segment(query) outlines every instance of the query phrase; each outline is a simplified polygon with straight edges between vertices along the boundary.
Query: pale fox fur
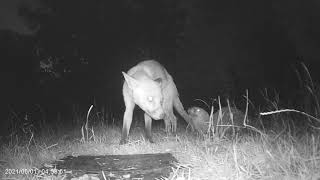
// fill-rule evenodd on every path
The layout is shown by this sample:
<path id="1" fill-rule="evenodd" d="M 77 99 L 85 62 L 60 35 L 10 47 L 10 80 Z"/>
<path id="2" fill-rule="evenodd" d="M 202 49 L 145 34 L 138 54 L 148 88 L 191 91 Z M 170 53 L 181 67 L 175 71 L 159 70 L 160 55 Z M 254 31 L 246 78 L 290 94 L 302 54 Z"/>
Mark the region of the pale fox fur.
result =
<path id="1" fill-rule="evenodd" d="M 136 104 L 146 113 L 144 114 L 146 133 L 146 138 L 151 142 L 153 142 L 151 134 L 151 129 L 152 119 L 157 120 L 164 119 L 167 132 L 172 131 L 176 132 L 177 124 L 177 120 L 173 112 L 173 106 L 179 114 L 193 127 L 193 123 L 190 117 L 185 111 L 179 98 L 179 94 L 171 76 L 163 66 L 158 62 L 154 60 L 147 60 L 139 63 L 133 67 L 126 73 L 122 72 L 125 79 L 123 86 L 123 95 L 126 108 L 124 113 L 122 135 L 120 144 L 126 143 L 132 121 L 133 111 Z"/>

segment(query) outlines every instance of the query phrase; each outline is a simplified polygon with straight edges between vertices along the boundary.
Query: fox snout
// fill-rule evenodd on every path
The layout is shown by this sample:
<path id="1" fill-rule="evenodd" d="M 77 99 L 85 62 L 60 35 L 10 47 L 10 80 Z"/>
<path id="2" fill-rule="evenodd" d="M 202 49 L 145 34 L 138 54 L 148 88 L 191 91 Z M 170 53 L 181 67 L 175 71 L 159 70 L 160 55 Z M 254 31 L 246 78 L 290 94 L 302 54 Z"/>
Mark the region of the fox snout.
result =
<path id="1" fill-rule="evenodd" d="M 160 119 L 164 119 L 165 115 L 165 113 L 164 113 L 160 114 L 159 120 Z"/>
<path id="2" fill-rule="evenodd" d="M 153 111 L 150 111 L 146 113 L 149 114 L 152 118 L 156 120 L 163 119 L 164 119 L 165 115 L 165 113 L 161 110 L 157 110 Z"/>

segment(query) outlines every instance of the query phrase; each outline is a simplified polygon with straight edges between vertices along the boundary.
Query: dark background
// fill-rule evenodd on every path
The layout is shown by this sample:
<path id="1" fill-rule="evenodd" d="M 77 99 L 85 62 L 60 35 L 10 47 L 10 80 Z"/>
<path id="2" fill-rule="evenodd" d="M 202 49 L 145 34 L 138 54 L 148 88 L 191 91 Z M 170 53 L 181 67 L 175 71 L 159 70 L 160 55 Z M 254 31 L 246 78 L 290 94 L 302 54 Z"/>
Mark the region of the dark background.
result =
<path id="1" fill-rule="evenodd" d="M 301 87 L 294 70 L 301 69 L 301 61 L 307 66 L 314 82 L 319 82 L 320 36 L 320 2 L 315 0 L 306 1 L 302 0 L 226 0 L 222 1 L 206 0 L 115 0 L 111 1 L 99 0 L 69 0 L 65 1 L 49 0 L 3 0 L 0 5 L 0 48 L 2 93 L 1 102 L 1 120 L 3 124 L 1 132 L 6 131 L 14 112 L 21 118 L 27 113 L 35 115 L 42 109 L 48 119 L 56 119 L 56 113 L 60 111 L 64 119 L 69 119 L 73 104 L 78 104 L 82 112 L 86 112 L 91 104 L 101 107 L 105 107 L 121 119 L 124 108 L 121 91 L 123 79 L 121 71 L 126 71 L 142 60 L 155 59 L 165 66 L 174 79 L 185 107 L 195 105 L 194 98 L 200 98 L 210 103 L 210 99 L 219 96 L 241 103 L 245 90 L 249 89 L 249 98 L 256 104 L 262 103 L 259 93 L 261 89 L 268 88 L 279 93 L 281 101 L 285 106 L 295 99 Z M 55 63 L 51 70 L 39 67 L 39 62 L 48 63 L 49 59 Z"/>

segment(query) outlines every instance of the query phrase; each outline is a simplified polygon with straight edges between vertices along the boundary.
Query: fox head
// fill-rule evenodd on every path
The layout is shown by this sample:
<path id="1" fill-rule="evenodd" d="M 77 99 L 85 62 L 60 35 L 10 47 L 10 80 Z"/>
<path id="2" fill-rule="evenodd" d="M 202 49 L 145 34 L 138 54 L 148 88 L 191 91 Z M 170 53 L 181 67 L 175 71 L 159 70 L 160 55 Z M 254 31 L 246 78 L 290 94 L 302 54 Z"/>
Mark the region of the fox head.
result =
<path id="1" fill-rule="evenodd" d="M 164 117 L 164 111 L 162 107 L 163 99 L 163 97 L 161 87 L 161 79 L 153 80 L 149 78 L 136 79 L 123 72 L 122 72 L 126 82 L 129 88 L 132 92 L 133 99 L 136 104 L 146 113 L 151 117 L 156 120 L 163 119 Z"/>

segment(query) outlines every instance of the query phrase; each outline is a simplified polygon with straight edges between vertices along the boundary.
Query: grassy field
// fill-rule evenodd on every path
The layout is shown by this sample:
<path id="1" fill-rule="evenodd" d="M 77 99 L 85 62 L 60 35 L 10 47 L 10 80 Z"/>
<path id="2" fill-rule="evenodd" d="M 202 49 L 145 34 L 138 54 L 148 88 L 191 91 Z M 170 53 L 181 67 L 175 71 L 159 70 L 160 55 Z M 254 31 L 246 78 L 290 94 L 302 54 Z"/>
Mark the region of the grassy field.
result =
<path id="1" fill-rule="evenodd" d="M 152 144 L 145 140 L 143 134 L 143 128 L 139 127 L 133 127 L 130 133 L 130 140 L 128 144 L 120 146 L 119 144 L 121 128 L 114 126 L 108 126 L 102 123 L 92 127 L 89 138 L 84 137 L 81 132 L 81 126 L 67 129 L 61 127 L 43 129 L 39 134 L 25 134 L 25 136 L 14 136 L 1 144 L 0 157 L 0 165 L 1 179 L 64 179 L 60 177 L 49 176 L 45 177 L 30 175 L 10 175 L 11 171 L 17 169 L 28 169 L 41 166 L 69 155 L 91 155 L 157 153 L 169 152 L 173 154 L 179 162 L 173 170 L 170 179 L 284 179 L 301 179 L 320 180 L 320 141 L 319 130 L 300 134 L 288 129 L 279 132 L 269 131 L 253 132 L 247 131 L 231 138 L 201 137 L 180 126 L 176 135 L 168 135 L 164 132 L 163 127 L 153 127 L 153 136 L 156 143 Z"/>

